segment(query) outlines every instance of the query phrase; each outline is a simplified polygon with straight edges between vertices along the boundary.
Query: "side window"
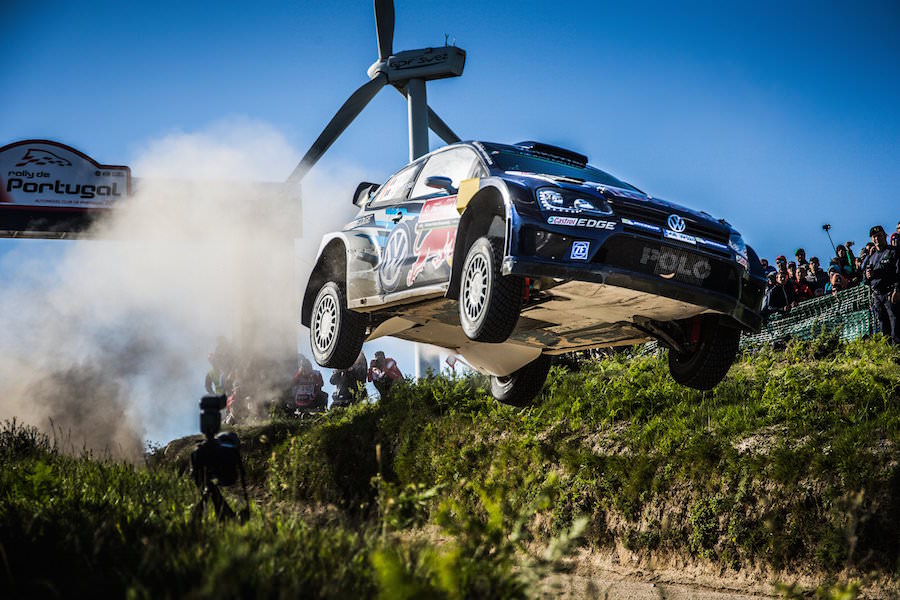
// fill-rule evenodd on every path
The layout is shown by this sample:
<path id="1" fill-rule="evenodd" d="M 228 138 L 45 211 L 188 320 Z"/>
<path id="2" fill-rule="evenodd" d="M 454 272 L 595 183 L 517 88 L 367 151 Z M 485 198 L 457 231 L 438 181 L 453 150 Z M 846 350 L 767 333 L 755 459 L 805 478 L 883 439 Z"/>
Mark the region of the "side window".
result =
<path id="1" fill-rule="evenodd" d="M 427 161 L 420 174 L 411 196 L 413 199 L 425 196 L 431 196 L 446 195 L 445 191 L 425 186 L 425 180 L 431 176 L 438 176 L 451 178 L 453 187 L 458 188 L 462 180 L 472 176 L 476 166 L 481 167 L 477 155 L 469 148 L 461 147 L 435 154 Z"/>
<path id="2" fill-rule="evenodd" d="M 384 202 L 398 202 L 404 200 L 414 180 L 416 173 L 421 165 L 420 163 L 410 166 L 392 176 L 378 191 L 374 198 L 372 199 L 371 204 L 378 204 Z"/>

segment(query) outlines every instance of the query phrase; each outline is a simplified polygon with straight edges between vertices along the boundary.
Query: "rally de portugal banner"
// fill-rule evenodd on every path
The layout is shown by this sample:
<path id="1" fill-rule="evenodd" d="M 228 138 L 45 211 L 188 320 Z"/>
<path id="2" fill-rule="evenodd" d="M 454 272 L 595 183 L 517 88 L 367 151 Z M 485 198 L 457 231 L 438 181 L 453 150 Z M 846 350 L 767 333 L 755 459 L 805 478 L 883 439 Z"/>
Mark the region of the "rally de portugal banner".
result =
<path id="1" fill-rule="evenodd" d="M 131 169 L 126 166 L 101 165 L 86 155 L 68 146 L 48 140 L 26 140 L 0 147 L 0 209 L 59 210 L 79 210 L 108 208 L 129 196 L 131 188 Z"/>

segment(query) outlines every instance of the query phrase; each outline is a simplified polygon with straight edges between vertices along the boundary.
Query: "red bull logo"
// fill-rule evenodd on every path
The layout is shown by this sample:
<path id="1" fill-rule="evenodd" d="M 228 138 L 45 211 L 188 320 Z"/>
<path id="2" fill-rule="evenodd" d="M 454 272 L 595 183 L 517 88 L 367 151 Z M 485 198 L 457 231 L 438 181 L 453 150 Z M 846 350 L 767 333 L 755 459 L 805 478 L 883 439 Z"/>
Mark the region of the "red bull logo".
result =
<path id="1" fill-rule="evenodd" d="M 427 229 L 419 233 L 414 246 L 415 262 L 410 269 L 407 278 L 407 285 L 411 286 L 415 280 L 424 270 L 429 263 L 436 270 L 444 264 L 450 264 L 456 237 L 457 229 L 455 225 L 450 227 Z"/>

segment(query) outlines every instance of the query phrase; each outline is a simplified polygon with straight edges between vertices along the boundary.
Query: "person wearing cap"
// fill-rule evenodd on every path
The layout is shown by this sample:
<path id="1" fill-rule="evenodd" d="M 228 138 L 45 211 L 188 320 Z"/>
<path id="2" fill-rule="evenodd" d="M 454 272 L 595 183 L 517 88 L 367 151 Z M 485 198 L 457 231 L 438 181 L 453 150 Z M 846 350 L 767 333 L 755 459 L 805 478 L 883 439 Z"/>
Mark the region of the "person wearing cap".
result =
<path id="1" fill-rule="evenodd" d="M 890 244 L 891 246 L 896 247 L 900 246 L 900 232 L 896 232 L 891 234 L 890 239 Z"/>
<path id="2" fill-rule="evenodd" d="M 880 324 L 881 330 L 893 343 L 900 343 L 900 327 L 898 327 L 898 303 L 900 303 L 900 253 L 897 248 L 887 244 L 886 234 L 882 226 L 876 225 L 871 228 L 869 234 L 876 248 L 866 259 L 863 266 L 864 277 L 872 291 L 872 310 Z"/>
<path id="3" fill-rule="evenodd" d="M 376 351 L 375 358 L 371 361 L 368 373 L 368 380 L 373 382 L 380 395 L 384 395 L 395 381 L 402 378 L 403 376 L 394 358 L 386 357 L 384 351 Z"/>
<path id="4" fill-rule="evenodd" d="M 801 247 L 795 250 L 795 254 L 796 262 L 798 266 L 804 266 L 808 264 L 806 257 L 805 249 Z"/>

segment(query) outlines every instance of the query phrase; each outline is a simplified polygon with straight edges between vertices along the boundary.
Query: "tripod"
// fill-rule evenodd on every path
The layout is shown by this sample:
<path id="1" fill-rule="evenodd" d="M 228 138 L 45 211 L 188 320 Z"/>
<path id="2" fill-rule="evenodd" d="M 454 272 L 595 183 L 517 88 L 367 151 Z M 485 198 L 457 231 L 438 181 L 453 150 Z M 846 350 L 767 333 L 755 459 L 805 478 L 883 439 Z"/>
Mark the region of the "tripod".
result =
<path id="1" fill-rule="evenodd" d="M 211 501 L 219 522 L 230 520 L 237 516 L 243 524 L 249 517 L 249 497 L 247 489 L 245 471 L 238 445 L 232 445 L 231 436 L 238 437 L 232 433 L 217 437 L 207 436 L 206 440 L 200 443 L 191 455 L 192 473 L 195 483 L 201 491 L 201 501 L 193 508 L 193 519 L 201 518 L 206 511 L 207 505 Z M 238 478 L 234 475 L 239 475 L 246 506 L 236 515 L 219 489 L 219 485 L 231 485 Z"/>

